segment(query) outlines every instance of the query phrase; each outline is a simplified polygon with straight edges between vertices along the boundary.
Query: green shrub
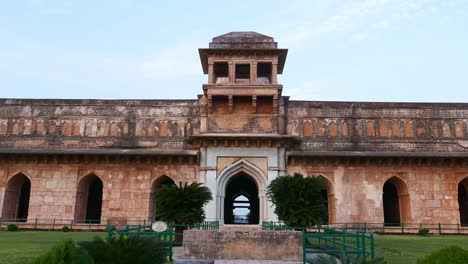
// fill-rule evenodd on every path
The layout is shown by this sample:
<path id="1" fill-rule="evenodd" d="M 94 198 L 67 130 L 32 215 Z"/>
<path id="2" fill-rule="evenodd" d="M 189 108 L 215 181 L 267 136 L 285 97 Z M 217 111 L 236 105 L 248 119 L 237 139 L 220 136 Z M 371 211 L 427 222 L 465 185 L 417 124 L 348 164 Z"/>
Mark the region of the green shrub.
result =
<path id="1" fill-rule="evenodd" d="M 7 226 L 7 230 L 13 232 L 18 230 L 18 226 L 15 224 L 8 224 Z"/>
<path id="2" fill-rule="evenodd" d="M 432 252 L 431 254 L 422 259 L 418 259 L 417 264 L 443 264 L 447 263 L 454 264 L 464 264 L 468 263 L 468 251 L 460 247 L 456 246 L 450 246 L 437 251 Z"/>
<path id="3" fill-rule="evenodd" d="M 70 239 L 59 242 L 57 245 L 56 245 L 50 250 L 33 261 L 32 264 L 92 264 L 96 263 L 93 260 L 85 250 L 79 247 Z"/>
<path id="4" fill-rule="evenodd" d="M 424 236 L 428 235 L 430 234 L 430 230 L 427 228 L 420 228 L 418 232 L 419 235 Z"/>
<path id="5" fill-rule="evenodd" d="M 167 254 L 164 248 L 165 244 L 156 237 L 130 236 L 132 237 L 115 237 L 104 239 L 97 237 L 92 241 L 85 241 L 77 243 L 81 246 L 89 253 L 94 260 L 96 264 L 124 264 L 128 263 L 149 264 L 163 264 L 167 262 Z"/>
<path id="6" fill-rule="evenodd" d="M 286 225 L 297 227 L 307 227 L 322 223 L 323 217 L 327 210 L 326 201 L 322 195 L 322 191 L 326 189 L 326 183 L 323 179 L 316 177 L 306 177 L 296 172 L 293 176 L 281 176 L 272 181 L 268 187 L 268 191 L 267 195 L 275 207 L 275 212 L 278 216 Z"/>
<path id="7" fill-rule="evenodd" d="M 61 229 L 62 232 L 69 232 L 72 230 L 67 226 L 63 226 Z"/>

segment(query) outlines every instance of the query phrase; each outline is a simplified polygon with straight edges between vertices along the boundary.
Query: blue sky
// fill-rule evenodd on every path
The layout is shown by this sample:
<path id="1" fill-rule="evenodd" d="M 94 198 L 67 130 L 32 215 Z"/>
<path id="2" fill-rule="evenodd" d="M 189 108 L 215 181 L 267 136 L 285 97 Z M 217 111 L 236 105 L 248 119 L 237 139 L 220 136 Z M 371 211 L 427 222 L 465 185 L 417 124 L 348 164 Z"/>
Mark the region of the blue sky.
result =
<path id="1" fill-rule="evenodd" d="M 290 48 L 285 69 L 279 80 L 284 86 L 284 94 L 295 100 L 358 101 L 419 101 L 468 102 L 468 0 L 381 0 L 337 1 L 333 0 L 267 1 L 192 1 L 106 0 L 95 1 L 81 0 L 0 0 L 0 98 L 28 98 L 175 99 L 184 98 L 193 99 L 202 92 L 201 85 L 208 79 L 201 71 L 197 48 L 207 46 L 212 37 L 231 31 L 255 31 L 274 37 L 281 48 Z"/>

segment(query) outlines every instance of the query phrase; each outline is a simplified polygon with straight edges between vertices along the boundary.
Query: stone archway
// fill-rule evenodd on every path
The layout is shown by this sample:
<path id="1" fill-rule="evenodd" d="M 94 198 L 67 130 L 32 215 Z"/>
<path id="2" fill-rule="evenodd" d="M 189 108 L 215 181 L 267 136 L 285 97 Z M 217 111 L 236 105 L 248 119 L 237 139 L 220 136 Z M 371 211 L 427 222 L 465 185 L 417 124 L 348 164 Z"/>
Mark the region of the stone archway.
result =
<path id="1" fill-rule="evenodd" d="M 153 221 L 157 220 L 156 217 L 156 208 L 157 204 L 153 198 L 153 194 L 157 188 L 158 188 L 164 185 L 171 184 L 175 184 L 174 180 L 168 176 L 164 175 L 163 175 L 154 180 L 151 186 L 151 189 L 149 203 L 149 210 L 148 219 L 149 221 Z"/>
<path id="2" fill-rule="evenodd" d="M 6 186 L 3 205 L 2 217 L 3 221 L 13 221 L 26 222 L 28 217 L 29 206 L 31 187 L 31 182 L 29 178 L 23 174 L 20 173 L 10 178 Z"/>
<path id="3" fill-rule="evenodd" d="M 267 200 L 266 195 L 267 181 L 267 177 L 263 171 L 253 164 L 245 160 L 241 159 L 224 169 L 217 178 L 217 185 L 216 208 L 217 218 L 223 225 L 225 219 L 226 205 L 227 194 L 232 195 L 228 191 L 228 187 L 231 182 L 240 176 L 246 177 L 254 183 L 258 191 L 258 196 L 250 198 L 254 203 L 257 198 L 258 200 L 258 223 L 267 220 Z"/>
<path id="4" fill-rule="evenodd" d="M 458 200 L 460 216 L 460 224 L 464 226 L 468 226 L 468 177 L 459 182 L 458 187 Z"/>
<path id="5" fill-rule="evenodd" d="M 322 175 L 318 175 L 317 177 L 321 179 L 322 179 L 322 181 L 326 183 L 326 188 L 327 189 L 323 190 L 322 195 L 326 201 L 327 209 L 327 219 L 323 219 L 329 224 L 334 224 L 336 220 L 336 216 L 335 197 L 333 183 L 326 177 Z"/>
<path id="6" fill-rule="evenodd" d="M 101 220 L 102 209 L 103 187 L 103 182 L 97 175 L 93 174 L 89 174 L 80 180 L 77 190 L 75 208 L 75 223 L 85 223 L 100 224 Z"/>
<path id="7" fill-rule="evenodd" d="M 257 185 L 251 177 L 242 172 L 231 178 L 226 187 L 224 203 L 224 224 L 259 224 L 259 198 Z M 238 198 L 243 197 L 243 200 Z"/>
<path id="8" fill-rule="evenodd" d="M 398 226 L 402 223 L 407 223 L 411 221 L 411 216 L 410 199 L 407 185 L 404 181 L 397 177 L 393 176 L 384 183 L 382 199 L 383 199 L 384 223 L 390 226 Z"/>

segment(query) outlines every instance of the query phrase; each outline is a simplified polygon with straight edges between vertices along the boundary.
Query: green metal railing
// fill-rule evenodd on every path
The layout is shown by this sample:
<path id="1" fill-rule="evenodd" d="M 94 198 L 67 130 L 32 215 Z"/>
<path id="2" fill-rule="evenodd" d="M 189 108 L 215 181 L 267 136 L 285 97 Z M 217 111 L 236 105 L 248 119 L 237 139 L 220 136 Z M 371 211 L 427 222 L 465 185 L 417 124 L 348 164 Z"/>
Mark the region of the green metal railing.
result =
<path id="1" fill-rule="evenodd" d="M 425 228 L 429 229 L 430 233 L 433 234 L 443 235 L 444 234 L 451 234 L 468 235 L 468 225 L 457 224 L 435 223 L 385 223 L 365 222 L 363 223 L 335 223 L 327 226 L 337 229 L 343 229 L 347 232 L 366 232 L 396 234 L 412 234 L 417 233 L 421 228 Z"/>
<path id="2" fill-rule="evenodd" d="M 307 258 L 314 254 L 330 254 L 338 257 L 345 256 L 347 257 L 352 256 L 357 257 L 361 256 L 370 257 L 373 262 L 375 257 L 374 242 L 374 238 L 372 233 L 368 234 L 361 232 L 350 233 L 343 229 L 339 230 L 334 228 L 317 226 L 311 227 L 292 227 L 279 222 L 264 221 L 262 224 L 262 230 L 271 231 L 278 231 L 289 230 L 302 231 L 303 263 L 307 263 Z"/>
<path id="3" fill-rule="evenodd" d="M 446 234 L 453 234 L 468 235 L 468 225 L 456 224 L 432 223 L 381 223 L 365 222 L 361 223 L 352 222 L 348 223 L 338 223 L 322 225 L 322 228 L 333 228 L 338 230 L 342 230 L 353 233 L 359 232 L 372 233 L 405 234 L 416 234 L 422 228 L 428 228 L 432 234 L 437 234 L 441 235 Z M 262 230 L 297 230 L 302 228 L 300 227 L 289 227 L 279 222 L 262 222 Z M 314 227 L 311 229 L 321 229 L 318 227 Z"/>
<path id="4" fill-rule="evenodd" d="M 186 225 L 170 224 L 167 230 L 163 232 L 156 232 L 151 229 L 151 224 L 147 225 L 140 225 L 131 227 L 127 224 L 123 229 L 117 230 L 112 230 L 108 229 L 108 237 L 112 238 L 117 236 L 122 239 L 129 236 L 155 236 L 159 240 L 164 242 L 164 246 L 163 248 L 169 256 L 169 260 L 173 260 L 173 247 L 182 246 L 183 240 L 183 231 L 188 229 L 207 230 L 219 230 L 219 221 L 207 221 L 198 224 L 190 225 Z"/>

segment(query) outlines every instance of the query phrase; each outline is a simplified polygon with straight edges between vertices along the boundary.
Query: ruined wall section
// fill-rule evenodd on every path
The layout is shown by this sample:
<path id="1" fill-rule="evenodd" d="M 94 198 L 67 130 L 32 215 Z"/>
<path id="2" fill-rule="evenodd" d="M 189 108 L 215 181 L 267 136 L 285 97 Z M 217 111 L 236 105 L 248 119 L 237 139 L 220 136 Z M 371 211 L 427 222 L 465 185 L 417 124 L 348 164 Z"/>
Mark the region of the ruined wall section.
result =
<path id="1" fill-rule="evenodd" d="M 175 183 L 184 182 L 195 182 L 199 180 L 198 166 L 188 163 L 147 163 L 123 162 L 105 162 L 75 163 L 69 160 L 62 160 L 58 162 L 19 161 L 0 161 L 0 212 L 2 211 L 3 201 L 6 186 L 8 181 L 17 174 L 23 174 L 31 180 L 31 188 L 28 221 L 33 223 L 35 218 L 42 219 L 58 219 L 69 220 L 74 219 L 77 193 L 79 183 L 84 177 L 93 174 L 99 177 L 103 183 L 102 220 L 145 220 L 150 219 L 149 210 L 153 183 L 161 177 L 170 177 Z"/>
<path id="2" fill-rule="evenodd" d="M 372 151 L 433 152 L 463 152 L 468 151 L 468 104 L 420 103 L 364 103 L 342 102 L 320 102 L 290 101 L 288 105 L 288 133 L 301 138 L 302 142 L 297 150 L 318 151 Z"/>
<path id="3" fill-rule="evenodd" d="M 0 99 L 0 148 L 72 149 L 121 148 L 141 148 L 179 150 L 186 148 L 184 138 L 199 131 L 198 105 L 196 100 L 46 100 Z"/>
<path id="4" fill-rule="evenodd" d="M 468 170 L 466 165 L 442 164 L 435 163 L 430 165 L 409 163 L 398 164 L 369 162 L 355 163 L 338 162 L 334 160 L 325 160 L 315 161 L 298 159 L 287 167 L 288 174 L 300 173 L 310 177 L 324 177 L 328 185 L 328 194 L 329 214 L 332 223 L 360 222 L 379 223 L 384 223 L 383 198 L 383 187 L 386 181 L 392 178 L 396 178 L 402 182 L 402 186 L 407 190 L 409 196 L 404 207 L 406 211 L 406 219 L 401 220 L 407 223 L 429 223 L 460 224 L 460 218 L 457 188 L 461 181 L 468 178 Z"/>

